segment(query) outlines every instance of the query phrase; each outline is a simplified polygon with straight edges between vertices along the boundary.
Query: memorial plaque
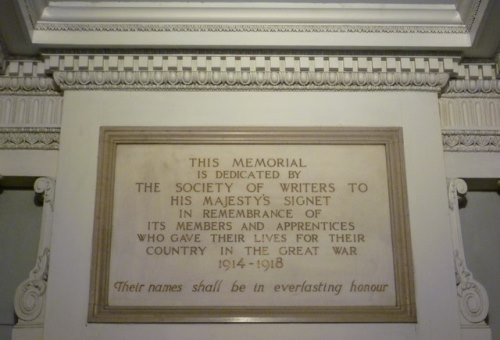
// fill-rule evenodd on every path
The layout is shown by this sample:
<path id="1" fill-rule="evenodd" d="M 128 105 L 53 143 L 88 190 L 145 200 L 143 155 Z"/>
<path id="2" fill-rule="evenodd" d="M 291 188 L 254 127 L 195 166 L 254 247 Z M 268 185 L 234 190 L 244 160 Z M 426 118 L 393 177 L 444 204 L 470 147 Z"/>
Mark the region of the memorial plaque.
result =
<path id="1" fill-rule="evenodd" d="M 102 127 L 100 139 L 89 316 L 91 322 L 416 322 L 401 128 L 176 128 Z"/>

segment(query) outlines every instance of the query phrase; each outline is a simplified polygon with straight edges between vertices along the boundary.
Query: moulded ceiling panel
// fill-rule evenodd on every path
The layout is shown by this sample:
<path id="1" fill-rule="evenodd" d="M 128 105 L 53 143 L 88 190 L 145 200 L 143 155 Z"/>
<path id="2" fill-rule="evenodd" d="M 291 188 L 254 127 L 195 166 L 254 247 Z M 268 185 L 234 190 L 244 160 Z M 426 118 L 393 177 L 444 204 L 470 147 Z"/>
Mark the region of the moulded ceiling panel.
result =
<path id="1" fill-rule="evenodd" d="M 13 15 L 12 10 L 0 12 L 0 28 L 9 51 L 30 51 L 30 48 L 19 48 L 22 36 L 15 32 L 29 32 L 24 47 L 59 48 L 232 48 L 332 49 L 395 50 L 440 50 L 465 51 L 472 56 L 490 57 L 499 41 L 492 36 L 498 32 L 498 23 L 500 19 L 499 6 L 491 5 L 498 0 L 365 0 L 361 1 L 339 0 L 207 0 L 203 1 L 145 0 L 0 0 L 17 4 L 18 12 L 23 12 L 25 18 Z M 43 11 L 33 10 L 29 20 L 36 22 L 30 28 L 26 20 L 26 9 L 29 5 L 38 10 L 42 5 Z M 479 24 L 485 16 L 488 23 Z"/>

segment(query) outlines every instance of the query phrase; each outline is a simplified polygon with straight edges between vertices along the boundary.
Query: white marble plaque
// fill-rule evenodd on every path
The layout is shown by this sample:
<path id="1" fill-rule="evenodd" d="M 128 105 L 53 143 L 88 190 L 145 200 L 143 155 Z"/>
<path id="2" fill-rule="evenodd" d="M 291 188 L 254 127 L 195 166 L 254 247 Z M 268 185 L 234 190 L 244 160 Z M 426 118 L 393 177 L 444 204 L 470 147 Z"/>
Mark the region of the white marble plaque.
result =
<path id="1" fill-rule="evenodd" d="M 415 317 L 402 153 L 399 129 L 240 129 L 211 129 L 180 130 L 103 128 L 97 196 L 93 276 L 89 321 L 148 322 L 154 321 L 191 322 L 235 321 L 239 322 L 324 321 L 414 321 Z"/>

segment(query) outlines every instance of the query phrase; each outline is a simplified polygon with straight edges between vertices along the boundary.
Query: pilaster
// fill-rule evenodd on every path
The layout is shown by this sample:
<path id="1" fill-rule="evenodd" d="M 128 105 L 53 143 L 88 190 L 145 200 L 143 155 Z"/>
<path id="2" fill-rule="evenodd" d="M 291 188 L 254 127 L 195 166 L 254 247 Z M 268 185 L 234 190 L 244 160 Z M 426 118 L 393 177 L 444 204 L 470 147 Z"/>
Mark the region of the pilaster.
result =
<path id="1" fill-rule="evenodd" d="M 9 60 L 4 75 L 0 76 L 0 149 L 17 149 L 53 150 L 58 148 L 62 105 L 62 96 L 53 79 L 46 74 L 45 62 L 32 60 Z"/>
<path id="2" fill-rule="evenodd" d="M 461 64 L 456 78 L 449 81 L 441 96 L 439 104 L 440 106 L 441 124 L 443 132 L 443 146 L 445 151 L 476 152 L 500 152 L 500 81 L 495 63 L 475 64 Z"/>

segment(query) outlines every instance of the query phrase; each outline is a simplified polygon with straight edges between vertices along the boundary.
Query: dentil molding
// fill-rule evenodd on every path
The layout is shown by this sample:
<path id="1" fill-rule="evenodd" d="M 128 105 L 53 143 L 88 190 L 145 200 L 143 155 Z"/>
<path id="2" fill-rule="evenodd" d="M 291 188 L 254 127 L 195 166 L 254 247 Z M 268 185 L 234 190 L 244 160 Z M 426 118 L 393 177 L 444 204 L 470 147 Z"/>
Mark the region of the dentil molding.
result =
<path id="1" fill-rule="evenodd" d="M 459 64 L 457 74 L 449 82 L 443 91 L 439 100 L 440 115 L 443 138 L 443 147 L 445 151 L 474 152 L 500 152 L 500 81 L 497 68 L 494 63 Z"/>
<path id="2" fill-rule="evenodd" d="M 492 63 L 460 63 L 460 58 L 451 56 L 320 54 L 241 53 L 226 53 L 222 52 L 216 53 L 125 53 L 64 53 L 44 54 L 39 61 L 10 60 L 0 81 L 0 126 L 12 129 L 2 131 L 2 148 L 32 148 L 53 149 L 58 147 L 57 131 L 42 129 L 60 126 L 62 100 L 61 91 L 66 90 L 305 90 L 343 90 L 386 91 L 401 90 L 424 91 L 440 91 L 441 96 L 439 101 L 445 151 L 498 151 L 498 132 L 500 128 L 500 87 L 496 65 Z M 20 129 L 31 126 L 32 130 Z"/>
<path id="3" fill-rule="evenodd" d="M 4 74 L 0 76 L 0 95 L 8 94 L 19 95 L 29 95 L 33 94 L 38 95 L 60 95 L 53 78 L 47 75 L 44 61 L 28 60 L 8 60 Z"/>
<path id="4" fill-rule="evenodd" d="M 450 80 L 447 86 L 442 93 L 442 98 L 469 97 L 489 97 L 500 98 L 500 77 L 495 63 L 461 63 L 456 71 L 458 71 L 454 78 Z"/>
<path id="5" fill-rule="evenodd" d="M 183 90 L 187 89 L 202 90 L 383 90 L 413 90 L 438 91 L 447 84 L 449 74 L 455 72 L 458 65 L 458 57 L 386 56 L 295 55 L 259 54 L 184 54 L 150 55 L 145 54 L 127 55 L 93 54 L 91 55 L 45 55 L 48 72 L 52 73 L 55 81 L 61 89 L 106 89 Z"/>
<path id="6" fill-rule="evenodd" d="M 9 60 L 4 74 L 0 76 L 0 149 L 11 149 L 54 150 L 59 148 L 59 135 L 61 120 L 62 102 L 63 98 L 61 93 L 52 77 L 46 73 L 45 62 L 36 60 Z"/>

